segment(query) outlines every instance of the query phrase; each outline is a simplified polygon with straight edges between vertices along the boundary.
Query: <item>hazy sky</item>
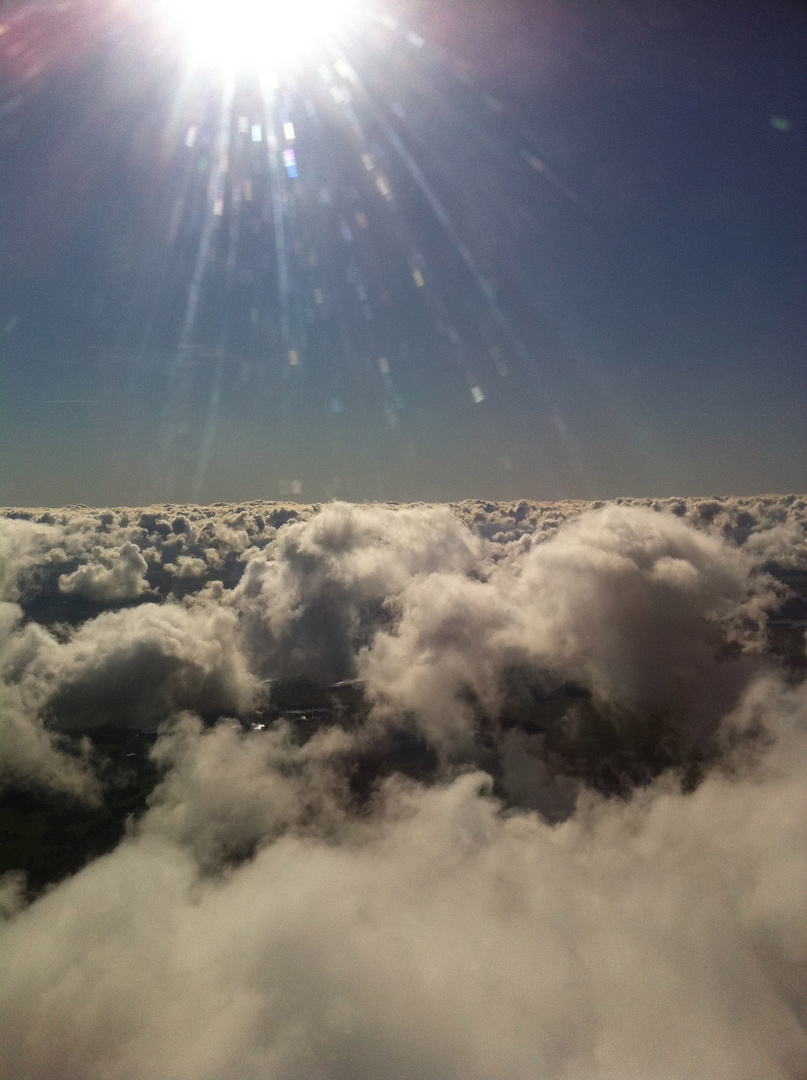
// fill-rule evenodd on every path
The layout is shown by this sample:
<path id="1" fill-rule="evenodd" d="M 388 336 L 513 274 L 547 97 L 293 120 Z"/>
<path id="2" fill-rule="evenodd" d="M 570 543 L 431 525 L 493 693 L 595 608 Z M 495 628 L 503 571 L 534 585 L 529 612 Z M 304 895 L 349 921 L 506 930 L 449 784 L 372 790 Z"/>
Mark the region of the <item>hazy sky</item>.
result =
<path id="1" fill-rule="evenodd" d="M 165 4 L 46 3 L 4 8 L 0 46 L 0 502 L 15 505 L 269 498 L 426 499 L 564 497 L 803 490 L 807 405 L 805 350 L 805 17 L 798 4 L 703 2 L 497 4 L 465 1 L 358 10 L 326 38 L 303 41 L 242 15 L 239 34 L 220 24 L 217 37 L 249 45 L 250 60 L 229 71 L 211 53 L 192 63 L 180 19 L 167 20 Z"/>

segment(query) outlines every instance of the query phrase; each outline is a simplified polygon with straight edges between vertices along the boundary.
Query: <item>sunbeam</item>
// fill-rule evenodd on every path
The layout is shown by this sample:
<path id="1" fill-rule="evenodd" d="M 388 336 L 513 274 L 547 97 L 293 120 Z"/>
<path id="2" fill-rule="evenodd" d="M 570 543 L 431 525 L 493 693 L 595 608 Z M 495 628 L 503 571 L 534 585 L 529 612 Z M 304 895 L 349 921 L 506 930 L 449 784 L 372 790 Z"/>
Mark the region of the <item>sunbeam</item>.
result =
<path id="1" fill-rule="evenodd" d="M 316 43 L 336 30 L 356 8 L 357 0 L 220 0 L 164 0 L 165 18 L 182 41 L 190 62 L 201 67 L 216 68 L 231 74 L 258 72 L 268 67 L 297 60 Z"/>

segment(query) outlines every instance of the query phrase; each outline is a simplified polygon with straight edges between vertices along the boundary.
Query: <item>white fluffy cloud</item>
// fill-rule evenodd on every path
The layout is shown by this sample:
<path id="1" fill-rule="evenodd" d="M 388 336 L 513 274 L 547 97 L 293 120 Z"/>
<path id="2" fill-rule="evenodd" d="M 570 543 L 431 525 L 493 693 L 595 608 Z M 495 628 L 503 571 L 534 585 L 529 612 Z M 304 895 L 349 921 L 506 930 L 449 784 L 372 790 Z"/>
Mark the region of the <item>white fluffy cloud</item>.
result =
<path id="1" fill-rule="evenodd" d="M 805 500 L 763 497 L 608 504 L 462 504 L 456 507 L 152 507 L 140 511 L 71 509 L 0 521 L 6 559 L 0 615 L 0 781 L 92 798 L 102 795 L 89 755 L 63 742 L 63 732 L 91 733 L 99 724 L 160 730 L 152 752 L 161 777 L 120 845 L 27 904 L 17 874 L 0 884 L 0 1080 L 221 1080 L 322 1078 L 636 1080 L 702 1075 L 719 1080 L 802 1080 L 807 1071 L 807 691 L 800 670 L 765 653 L 765 621 L 783 595 L 764 567 L 803 567 Z M 559 698 L 557 725 L 574 751 L 596 755 L 581 716 L 631 718 L 620 736 L 634 755 L 646 752 L 648 727 L 664 716 L 687 745 L 708 747 L 697 782 L 683 791 L 679 761 L 646 771 L 629 797 L 607 798 L 548 751 L 549 728 L 527 723 L 537 695 L 569 685 L 578 697 Z M 291 720 L 260 730 L 271 679 L 300 673 L 324 682 L 360 675 L 373 710 L 329 719 L 313 735 Z M 431 770 L 392 776 L 384 753 L 415 730 L 443 754 Z M 71 622 L 77 593 L 121 608 Z M 376 762 L 381 774 L 359 795 L 356 776 Z M 178 599 L 170 592 L 180 582 L 197 591 Z"/>
<path id="2" fill-rule="evenodd" d="M 39 718 L 26 710 L 14 688 L 0 686 L 0 782 L 0 791 L 12 786 L 30 787 L 64 793 L 84 801 L 97 802 L 100 796 L 100 786 L 84 755 L 66 752 L 53 732 L 47 730 Z"/>
<path id="3" fill-rule="evenodd" d="M 84 729 L 106 724 L 154 728 L 177 709 L 192 708 L 204 713 L 244 712 L 254 705 L 261 692 L 260 684 L 250 673 L 236 642 L 236 614 L 220 606 L 197 604 L 189 606 L 168 602 L 104 613 L 84 623 L 63 642 L 32 623 L 9 638 L 2 666 L 18 686 L 28 709 L 38 712 L 47 711 L 61 729 Z"/>
<path id="4" fill-rule="evenodd" d="M 341 729 L 327 729 L 315 735 L 302 747 L 294 745 L 288 723 L 267 731 L 242 732 L 239 724 L 225 719 L 207 730 L 193 713 L 184 713 L 164 729 L 152 755 L 167 773 L 149 798 L 150 809 L 140 826 L 140 834 L 165 838 L 191 850 L 202 867 L 217 868 L 230 859 L 239 858 L 293 827 L 316 821 L 320 831 L 324 822 L 335 832 L 342 822 L 345 787 L 338 768 L 340 755 L 350 750 L 352 741 Z"/>
<path id="5" fill-rule="evenodd" d="M 21 581 L 27 573 L 41 563 L 45 556 L 45 552 L 57 542 L 57 534 L 46 524 L 21 519 L 0 517 L 0 600 L 13 601 L 18 599 Z"/>
<path id="6" fill-rule="evenodd" d="M 471 716 L 459 693 L 467 686 L 488 710 L 496 710 L 502 674 L 507 666 L 524 660 L 589 686 L 597 695 L 635 709 L 665 709 L 685 717 L 693 732 L 711 732 L 735 700 L 756 664 L 751 655 L 729 662 L 720 657 L 721 642 L 742 638 L 752 647 L 756 639 L 751 629 L 779 599 L 771 578 L 753 574 L 750 558 L 718 537 L 702 533 L 675 517 L 644 509 L 609 506 L 567 522 L 546 541 L 496 565 L 485 581 L 443 571 L 410 579 L 396 602 L 401 618 L 395 627 L 380 632 L 360 658 L 359 669 L 383 709 L 411 709 L 424 719 L 430 738 L 446 739 L 450 726 L 461 732 Z"/>
<path id="7" fill-rule="evenodd" d="M 383 605 L 402 590 L 411 579 L 445 570 L 460 575 L 472 573 L 481 563 L 483 549 L 477 537 L 464 528 L 446 507 L 393 509 L 330 504 L 308 522 L 287 524 L 267 551 L 267 558 L 251 558 L 231 600 L 241 616 L 245 644 L 254 665 L 267 674 L 303 672 L 329 681 L 353 675 L 356 649 L 373 634 L 384 614 Z"/>
<path id="8" fill-rule="evenodd" d="M 36 627 L 20 632 L 21 612 L 17 604 L 0 601 L 0 791 L 12 785 L 32 786 L 66 793 L 85 800 L 96 801 L 101 790 L 86 760 L 79 754 L 67 753 L 56 734 L 46 728 L 36 708 L 32 708 L 15 676 L 46 635 Z"/>
<path id="9" fill-rule="evenodd" d="M 134 599 L 148 590 L 148 583 L 145 577 L 148 565 L 139 548 L 128 540 L 117 549 L 98 552 L 98 561 L 86 563 L 71 574 L 62 575 L 59 579 L 59 590 L 65 594 L 82 594 L 90 599 L 104 601 Z"/>
<path id="10" fill-rule="evenodd" d="M 293 829 L 264 845 L 253 859 L 222 876 L 199 877 L 196 830 L 151 825 L 149 816 L 181 803 L 159 799 L 136 835 L 19 914 L 0 933 L 0 1075 L 7 1077 L 240 1079 L 244 1077 L 521 1077 L 656 1078 L 693 1075 L 739 1080 L 796 1080 L 807 1066 L 804 926 L 807 915 L 804 694 L 770 682 L 754 688 L 739 707 L 738 725 L 762 706 L 780 748 L 737 774 L 716 773 L 689 797 L 663 783 L 629 804 L 590 799 L 563 825 L 551 827 L 534 814 L 502 814 L 484 774 L 472 773 L 429 789 L 390 781 L 370 814 L 318 836 Z M 265 809 L 264 829 L 289 819 L 281 781 L 256 740 L 212 756 L 205 737 L 186 719 L 184 765 L 207 774 L 203 782 L 182 783 L 184 815 L 207 814 L 215 779 L 220 816 L 243 818 L 245 787 Z M 260 761 L 234 770 L 245 778 L 230 797 L 234 751 Z M 202 827 L 214 850 L 221 850 L 216 828 Z"/>

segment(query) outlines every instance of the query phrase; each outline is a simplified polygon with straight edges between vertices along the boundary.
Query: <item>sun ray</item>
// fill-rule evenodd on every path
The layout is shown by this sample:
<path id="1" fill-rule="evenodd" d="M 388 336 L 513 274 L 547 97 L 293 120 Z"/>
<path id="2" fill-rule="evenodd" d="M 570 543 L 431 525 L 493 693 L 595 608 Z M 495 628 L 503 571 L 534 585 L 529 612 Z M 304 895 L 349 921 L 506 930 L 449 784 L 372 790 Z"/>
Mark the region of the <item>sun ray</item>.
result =
<path id="1" fill-rule="evenodd" d="M 356 6 L 354 0 L 274 0 L 193 0 L 165 0 L 165 15 L 175 33 L 181 38 L 190 61 L 195 65 L 218 68 L 228 72 L 260 71 L 270 65 L 291 61 L 303 54 L 317 41 L 337 28 Z"/>

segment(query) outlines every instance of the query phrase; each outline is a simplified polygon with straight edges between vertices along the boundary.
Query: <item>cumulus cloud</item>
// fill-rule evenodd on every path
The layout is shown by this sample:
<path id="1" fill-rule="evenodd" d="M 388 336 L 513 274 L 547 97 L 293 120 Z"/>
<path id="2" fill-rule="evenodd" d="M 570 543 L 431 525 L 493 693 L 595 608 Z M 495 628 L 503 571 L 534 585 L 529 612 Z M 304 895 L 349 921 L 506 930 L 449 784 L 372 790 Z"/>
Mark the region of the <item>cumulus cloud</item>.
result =
<path id="1" fill-rule="evenodd" d="M 47 729 L 37 711 L 28 706 L 19 684 L 9 677 L 14 666 L 25 659 L 19 655 L 30 648 L 37 635 L 36 630 L 27 635 L 20 634 L 21 609 L 15 604 L 0 601 L 0 671 L 5 677 L 0 680 L 0 791 L 12 786 L 33 787 L 60 792 L 88 801 L 97 801 L 100 788 L 88 762 L 86 754 L 68 752 L 56 733 Z"/>
<path id="2" fill-rule="evenodd" d="M 742 701 L 736 722 L 744 725 L 763 699 L 781 749 L 735 775 L 716 773 L 689 797 L 663 784 L 627 805 L 591 798 L 564 824 L 552 828 L 532 813 L 503 813 L 484 774 L 470 773 L 430 788 L 390 780 L 371 813 L 321 837 L 292 828 L 261 847 L 254 858 L 222 876 L 199 876 L 195 830 L 150 825 L 148 817 L 168 805 L 204 815 L 217 776 L 221 815 L 243 819 L 242 789 L 228 799 L 234 763 L 227 752 L 216 756 L 187 719 L 194 769 L 210 774 L 203 783 L 184 783 L 182 800 L 157 800 L 139 833 L 13 918 L 0 935 L 0 987 L 3 1076 L 241 1078 L 246 1076 L 455 1077 L 650 1077 L 797 1078 L 807 1066 L 804 923 L 807 913 L 807 832 L 804 807 L 804 693 L 769 684 Z M 283 797 L 271 789 L 272 770 L 255 773 L 255 799 L 271 804 L 264 823 L 273 833 L 286 814 Z M 239 748 L 268 761 L 255 741 Z"/>
<path id="3" fill-rule="evenodd" d="M 232 600 L 241 617 L 245 644 L 254 665 L 266 674 L 301 672 L 326 680 L 346 679 L 354 674 L 356 648 L 375 632 L 385 602 L 400 591 L 412 577 L 450 569 L 457 574 L 472 573 L 481 558 L 481 542 L 458 522 L 447 508 L 409 508 L 360 507 L 331 503 L 309 521 L 287 524 L 263 558 L 250 558 Z"/>
<path id="4" fill-rule="evenodd" d="M 319 731 L 301 747 L 294 744 L 289 724 L 280 724 L 271 731 L 242 731 L 239 724 L 225 719 L 207 730 L 193 713 L 183 713 L 164 729 L 151 754 L 167 773 L 149 798 L 150 808 L 138 829 L 141 836 L 160 836 L 191 850 L 200 865 L 212 870 L 252 852 L 256 847 L 294 827 L 301 828 L 308 823 L 335 833 L 342 821 L 345 799 L 344 778 L 338 767 L 340 756 L 352 749 L 352 741 L 341 729 Z"/>
<path id="5" fill-rule="evenodd" d="M 120 548 L 98 553 L 98 561 L 85 564 L 72 573 L 63 575 L 59 579 L 59 590 L 66 594 L 82 594 L 90 599 L 103 601 L 133 599 L 147 591 L 149 586 L 145 576 L 148 565 L 139 548 L 127 540 Z"/>
<path id="6" fill-rule="evenodd" d="M 737 697 L 756 665 L 753 654 L 766 607 L 776 605 L 779 594 L 772 579 L 753 573 L 749 558 L 720 538 L 697 531 L 675 517 L 643 509 L 610 506 L 569 521 L 548 540 L 498 564 L 484 581 L 446 572 L 421 575 L 407 583 L 397 599 L 398 623 L 379 633 L 360 658 L 359 670 L 382 708 L 414 710 L 423 719 L 430 738 L 445 739 L 451 726 L 460 733 L 473 716 L 460 692 L 468 687 L 487 710 L 496 712 L 501 696 L 501 678 L 507 667 L 524 661 L 588 686 L 597 696 L 643 710 L 666 709 L 685 720 L 692 733 L 711 732 Z M 731 642 L 748 653 L 727 661 L 723 648 Z"/>
<path id="7" fill-rule="evenodd" d="M 790 496 L 747 499 L 622 500 L 620 504 L 463 503 L 456 506 L 162 506 L 137 509 L 36 511 L 0 523 L 8 559 L 0 618 L 0 782 L 99 799 L 105 795 L 88 746 L 100 726 L 151 731 L 153 785 L 116 846 L 31 902 L 18 872 L 0 881 L 0 1078 L 239 1080 L 250 1077 L 397 1078 L 663 1080 L 671 1076 L 800 1080 L 807 1074 L 807 699 L 799 618 L 787 627 L 789 652 L 772 653 L 765 626 L 803 566 L 805 501 Z M 302 709 L 304 675 L 325 702 L 335 680 L 349 680 L 352 705 Z M 89 617 L 77 598 L 99 599 L 113 609 Z"/>
<path id="8" fill-rule="evenodd" d="M 738 547 L 748 544 L 762 558 L 776 559 L 781 554 L 791 563 L 807 568 L 807 498 L 794 495 L 762 495 L 746 497 L 683 498 L 619 498 L 608 504 L 573 500 L 547 503 L 522 500 L 515 503 L 494 503 L 475 500 L 452 505 L 453 511 L 468 527 L 501 545 L 511 544 L 526 537 L 533 543 L 551 537 L 565 522 L 607 505 L 644 509 L 681 518 L 700 530 L 719 535 Z"/>
<path id="9" fill-rule="evenodd" d="M 0 687 L 0 791 L 12 787 L 43 789 L 66 794 L 85 801 L 96 802 L 100 794 L 100 787 L 85 754 L 67 752 L 52 731 L 47 730 L 38 717 L 27 712 L 16 694 L 7 687 Z"/>
<path id="10" fill-rule="evenodd" d="M 47 525 L 23 519 L 0 517 L 0 600 L 15 601 L 19 596 L 21 582 L 25 575 L 41 562 L 48 547 L 53 545 L 56 538 L 53 530 Z"/>
<path id="11" fill-rule="evenodd" d="M 179 578 L 202 579 L 206 577 L 209 571 L 209 567 L 205 559 L 197 558 L 187 555 L 181 555 L 176 559 L 174 563 L 168 565 L 166 569 L 172 574 Z"/>
<path id="12" fill-rule="evenodd" d="M 175 709 L 192 708 L 209 715 L 234 710 L 241 713 L 256 703 L 261 686 L 249 671 L 235 641 L 236 614 L 222 607 L 198 604 L 190 607 L 168 602 L 104 613 L 84 623 L 64 641 L 31 624 L 9 639 L 4 666 L 16 683 L 29 710 L 48 713 L 60 729 L 83 729 L 107 724 L 155 729 Z"/>

